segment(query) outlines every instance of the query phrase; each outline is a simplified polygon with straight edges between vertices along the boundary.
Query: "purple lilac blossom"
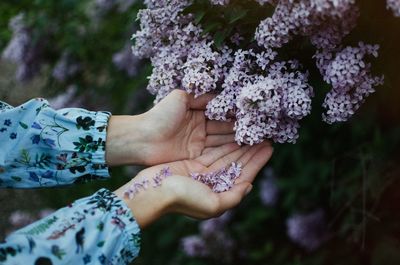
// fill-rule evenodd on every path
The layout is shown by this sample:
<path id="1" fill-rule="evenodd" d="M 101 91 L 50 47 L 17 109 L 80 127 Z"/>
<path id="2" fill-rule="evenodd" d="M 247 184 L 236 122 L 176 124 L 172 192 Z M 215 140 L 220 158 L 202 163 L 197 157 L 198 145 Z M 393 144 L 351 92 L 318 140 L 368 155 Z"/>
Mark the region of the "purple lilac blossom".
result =
<path id="1" fill-rule="evenodd" d="M 50 105 L 55 109 L 60 109 L 68 107 L 75 107 L 79 108 L 84 106 L 84 99 L 82 96 L 78 96 L 77 93 L 77 87 L 73 85 L 72 85 L 67 88 L 65 92 L 55 97 L 51 98 L 48 100 Z"/>
<path id="2" fill-rule="evenodd" d="M 276 177 L 274 172 L 272 168 L 268 167 L 262 171 L 263 179 L 261 180 L 260 187 L 260 191 L 259 193 L 262 204 L 266 206 L 272 206 L 276 205 L 278 199 L 279 193 L 279 189 L 276 182 Z"/>
<path id="3" fill-rule="evenodd" d="M 24 19 L 24 14 L 21 13 L 10 20 L 9 27 L 13 34 L 11 39 L 7 46 L 4 50 L 2 54 L 2 58 L 3 58 L 17 64 L 16 79 L 17 80 L 22 82 L 31 80 L 41 69 L 41 58 L 43 39 L 33 40 L 31 31 L 26 25 Z"/>
<path id="4" fill-rule="evenodd" d="M 17 228 L 25 226 L 35 221 L 37 219 L 30 213 L 25 211 L 17 210 L 12 213 L 9 218 L 9 222 L 13 227 Z"/>
<path id="5" fill-rule="evenodd" d="M 311 112 L 311 100 L 313 96 L 313 89 L 309 84 L 307 71 L 300 71 L 301 65 L 296 60 L 278 61 L 275 49 L 281 47 L 298 35 L 308 37 L 317 50 L 316 59 L 322 75 L 326 78 L 331 72 L 324 71 L 335 59 L 334 55 L 341 47 L 341 41 L 355 26 L 360 12 L 354 0 L 313 0 L 309 1 L 277 0 L 256 0 L 260 5 L 269 4 L 276 7 L 272 16 L 260 22 L 254 34 L 258 47 L 246 50 L 233 46 L 216 48 L 210 35 L 203 32 L 202 26 L 194 23 L 194 15 L 181 13 L 192 2 L 173 0 L 146 0 L 147 9 L 139 11 L 140 29 L 133 36 L 135 43 L 133 50 L 135 55 L 151 59 L 153 69 L 147 89 L 156 96 L 155 104 L 174 89 L 180 88 L 197 96 L 210 92 L 219 93 L 207 106 L 206 115 L 209 119 L 225 121 L 235 120 L 236 141 L 240 144 L 255 144 L 267 139 L 282 143 L 286 142 L 295 143 L 299 136 L 300 121 Z M 329 110 L 322 118 L 328 123 L 347 120 L 361 104 L 366 96 L 373 91 L 373 87 L 381 83 L 383 79 L 373 77 L 369 74 L 370 66 L 366 65 L 363 82 L 358 79 L 354 83 L 362 86 L 349 93 L 339 93 L 332 83 L 333 90 L 328 94 L 323 106 Z M 239 46 L 243 39 L 238 32 L 233 32 L 229 39 L 232 44 Z M 345 73 L 352 70 L 346 68 L 341 71 L 342 76 L 361 77 L 356 73 Z M 225 5 L 231 2 L 226 0 L 211 0 L 212 4 Z"/>
<path id="6" fill-rule="evenodd" d="M 213 218 L 200 222 L 199 227 L 200 232 L 203 237 L 207 237 L 213 235 L 213 234 L 221 232 L 226 225 L 232 218 L 232 212 L 228 211 L 216 218 Z"/>
<path id="7" fill-rule="evenodd" d="M 132 52 L 131 46 L 127 44 L 124 48 L 113 55 L 112 60 L 117 69 L 126 73 L 129 77 L 133 77 L 134 76 L 138 73 L 138 69 L 140 61 L 139 58 L 133 55 Z"/>
<path id="8" fill-rule="evenodd" d="M 208 255 L 209 254 L 206 243 L 201 237 L 196 235 L 191 235 L 193 236 L 188 236 L 183 238 L 181 241 L 181 245 L 185 254 L 190 257 L 204 257 Z"/>
<path id="9" fill-rule="evenodd" d="M 400 17 L 400 0 L 387 0 L 387 9 L 391 10 L 393 13 L 395 17 Z"/>
<path id="10" fill-rule="evenodd" d="M 293 215 L 288 219 L 286 223 L 287 227 L 287 232 L 288 236 L 292 241 L 308 251 L 312 251 L 317 249 L 323 243 L 328 239 L 328 228 L 326 223 L 325 216 L 323 210 L 320 209 L 313 212 L 306 214 L 297 214 Z"/>
<path id="11" fill-rule="evenodd" d="M 325 81 L 332 86 L 332 89 L 326 96 L 323 106 L 327 111 L 323 116 L 323 120 L 328 123 L 341 122 L 346 121 L 354 114 L 369 95 L 375 91 L 374 87 L 383 84 L 383 77 L 379 77 L 371 75 L 371 64 L 365 61 L 366 56 L 378 57 L 379 45 L 368 45 L 361 42 L 355 47 L 347 47 L 342 50 L 335 53 L 323 51 L 316 54 L 317 65 Z"/>
<path id="12" fill-rule="evenodd" d="M 233 186 L 236 179 L 241 175 L 242 165 L 239 163 L 235 163 L 233 162 L 230 167 L 221 169 L 217 171 L 208 173 L 192 173 L 190 174 L 193 179 L 201 182 L 209 186 L 214 192 L 219 193 L 224 192 L 230 190 Z"/>
<path id="13" fill-rule="evenodd" d="M 210 0 L 210 3 L 214 5 L 228 5 L 230 1 L 231 0 Z"/>
<path id="14" fill-rule="evenodd" d="M 73 61 L 69 54 L 68 53 L 64 53 L 55 65 L 52 72 L 52 76 L 57 80 L 60 82 L 64 82 L 65 81 L 70 77 L 71 77 L 77 73 L 81 68 L 80 64 Z"/>
<path id="15" fill-rule="evenodd" d="M 278 48 L 289 42 L 294 35 L 299 35 L 311 37 L 311 42 L 318 48 L 331 48 L 337 46 L 346 35 L 354 28 L 356 20 L 358 16 L 358 9 L 355 4 L 355 0 L 322 0 L 300 1 L 284 0 L 276 3 L 275 13 L 272 16 L 262 21 L 256 31 L 255 38 L 260 46 L 268 48 Z"/>

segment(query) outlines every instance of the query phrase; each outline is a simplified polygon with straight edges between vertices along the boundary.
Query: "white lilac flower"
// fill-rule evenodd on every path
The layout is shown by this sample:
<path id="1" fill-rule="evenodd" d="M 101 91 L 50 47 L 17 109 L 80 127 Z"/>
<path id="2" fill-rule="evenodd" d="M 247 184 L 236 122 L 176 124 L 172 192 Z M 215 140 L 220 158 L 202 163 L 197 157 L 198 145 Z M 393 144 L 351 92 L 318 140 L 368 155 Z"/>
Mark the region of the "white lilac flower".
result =
<path id="1" fill-rule="evenodd" d="M 50 105 L 55 109 L 60 109 L 68 107 L 75 107 L 80 108 L 78 107 L 83 107 L 84 103 L 84 98 L 81 96 L 77 95 L 78 90 L 76 86 L 72 85 L 66 89 L 66 91 L 48 100 Z"/>
<path id="2" fill-rule="evenodd" d="M 307 250 L 310 251 L 316 250 L 319 247 L 328 239 L 328 228 L 326 223 L 325 216 L 323 210 L 317 210 L 308 214 L 297 214 L 293 215 L 288 219 L 286 223 L 287 227 L 287 233 L 289 238 L 295 243 Z"/>

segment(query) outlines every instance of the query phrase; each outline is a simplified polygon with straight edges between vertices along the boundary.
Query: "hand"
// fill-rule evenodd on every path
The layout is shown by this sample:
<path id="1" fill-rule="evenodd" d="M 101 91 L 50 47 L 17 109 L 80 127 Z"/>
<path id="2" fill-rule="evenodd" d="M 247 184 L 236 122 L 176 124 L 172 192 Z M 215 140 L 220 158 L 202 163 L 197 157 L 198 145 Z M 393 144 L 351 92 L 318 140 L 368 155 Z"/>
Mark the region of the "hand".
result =
<path id="1" fill-rule="evenodd" d="M 206 119 L 204 113 L 207 103 L 216 95 L 206 94 L 201 96 L 196 99 L 192 96 L 181 90 L 175 90 L 146 113 L 136 116 L 112 116 L 109 123 L 106 150 L 106 160 L 109 165 L 134 164 L 153 165 L 186 159 L 193 159 L 201 155 L 206 148 L 211 149 L 225 144 L 234 142 L 233 122 L 210 121 Z"/>
<path id="2" fill-rule="evenodd" d="M 257 174 L 270 158 L 272 154 L 273 150 L 269 143 L 264 143 L 250 147 L 251 146 L 247 146 L 240 147 L 233 143 L 218 148 L 212 149 L 195 159 L 191 160 L 185 160 L 156 166 L 142 170 L 134 179 L 114 192 L 124 200 L 133 213 L 140 227 L 144 228 L 162 216 L 168 213 L 177 213 L 200 219 L 204 219 L 217 216 L 239 204 L 243 197 L 248 194 L 252 187 L 252 183 Z M 231 190 L 220 193 L 215 193 L 206 185 L 190 177 L 190 173 L 194 172 L 199 173 L 212 172 L 228 166 L 233 162 L 238 162 L 242 164 L 242 173 Z M 164 179 L 160 187 L 153 187 L 152 184 L 146 190 L 142 190 L 131 199 L 124 197 L 124 191 L 134 182 L 139 182 L 145 180 L 151 180 L 162 169 L 167 166 L 170 168 L 173 175 Z"/>

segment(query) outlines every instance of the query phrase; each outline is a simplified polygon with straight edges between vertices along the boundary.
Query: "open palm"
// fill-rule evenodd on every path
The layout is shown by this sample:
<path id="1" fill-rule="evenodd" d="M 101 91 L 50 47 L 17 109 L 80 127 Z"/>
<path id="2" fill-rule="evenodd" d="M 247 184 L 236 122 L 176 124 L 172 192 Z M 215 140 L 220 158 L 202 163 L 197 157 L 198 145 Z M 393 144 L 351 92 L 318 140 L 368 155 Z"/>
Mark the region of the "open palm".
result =
<path id="1" fill-rule="evenodd" d="M 229 122 L 211 121 L 207 120 L 204 113 L 207 103 L 215 96 L 210 94 L 202 95 L 196 99 L 182 90 L 174 90 L 165 98 L 146 113 L 148 123 L 146 127 L 152 129 L 148 133 L 148 137 L 152 144 L 146 153 L 151 154 L 146 160 L 150 164 L 154 165 L 171 161 L 176 161 L 184 159 L 193 159 L 200 156 L 206 149 L 216 147 L 225 144 L 234 142 L 233 123 Z"/>
<path id="2" fill-rule="evenodd" d="M 250 146 L 239 147 L 237 144 L 231 143 L 205 152 L 203 155 L 191 160 L 185 160 L 169 163 L 148 168 L 140 172 L 132 181 L 139 179 L 146 179 L 150 180 L 154 176 L 162 169 L 168 166 L 171 170 L 172 176 L 166 178 L 163 182 L 161 187 L 156 188 L 143 192 L 151 193 L 155 192 L 157 199 L 151 200 L 159 203 L 162 192 L 167 197 L 173 197 L 175 201 L 168 207 L 167 212 L 181 213 L 189 216 L 202 219 L 216 216 L 237 205 L 252 187 L 252 183 L 257 174 L 270 158 L 272 154 L 272 148 L 269 143 L 265 143 L 250 147 Z M 242 164 L 242 173 L 231 190 L 221 193 L 215 193 L 206 185 L 191 178 L 189 174 L 193 172 L 204 173 L 211 172 L 228 166 L 233 162 L 237 162 Z"/>

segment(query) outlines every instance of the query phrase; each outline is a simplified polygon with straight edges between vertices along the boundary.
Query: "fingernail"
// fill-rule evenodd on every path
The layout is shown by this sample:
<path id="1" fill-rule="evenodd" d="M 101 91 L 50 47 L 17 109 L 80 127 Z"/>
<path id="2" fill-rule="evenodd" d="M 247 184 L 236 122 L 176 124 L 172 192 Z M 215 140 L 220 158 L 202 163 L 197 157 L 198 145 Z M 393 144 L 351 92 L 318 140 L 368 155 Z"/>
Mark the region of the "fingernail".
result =
<path id="1" fill-rule="evenodd" d="M 245 193 L 247 195 L 250 193 L 253 187 L 253 185 L 249 185 L 246 190 Z"/>

